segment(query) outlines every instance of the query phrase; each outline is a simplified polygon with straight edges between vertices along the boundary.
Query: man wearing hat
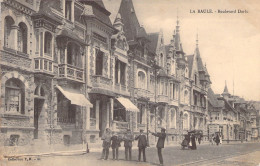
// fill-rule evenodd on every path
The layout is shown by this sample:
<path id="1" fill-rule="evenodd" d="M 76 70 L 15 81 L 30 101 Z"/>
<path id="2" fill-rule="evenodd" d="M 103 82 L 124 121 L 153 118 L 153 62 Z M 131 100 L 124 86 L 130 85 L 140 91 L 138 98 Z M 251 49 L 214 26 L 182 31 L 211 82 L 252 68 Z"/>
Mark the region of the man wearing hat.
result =
<path id="1" fill-rule="evenodd" d="M 138 140 L 139 156 L 138 157 L 139 163 L 141 159 L 141 153 L 143 153 L 143 161 L 146 162 L 145 147 L 146 149 L 147 144 L 147 140 L 145 134 L 142 132 L 145 130 L 141 129 L 140 131 L 140 135 L 139 135 L 134 139 L 137 140 Z"/>
<path id="2" fill-rule="evenodd" d="M 153 133 L 149 131 L 153 135 L 160 138 L 158 139 L 157 143 L 157 147 L 156 145 L 158 151 L 158 155 L 160 163 L 160 165 L 163 165 L 162 149 L 163 147 L 164 149 L 164 144 L 166 136 L 166 132 L 165 134 L 166 129 L 165 128 L 161 128 L 161 133 Z"/>
<path id="3" fill-rule="evenodd" d="M 131 160 L 132 146 L 132 142 L 134 139 L 133 133 L 132 135 L 130 128 L 129 130 L 128 128 L 123 138 L 124 142 L 125 152 L 125 159 L 128 160 L 128 159 Z"/>

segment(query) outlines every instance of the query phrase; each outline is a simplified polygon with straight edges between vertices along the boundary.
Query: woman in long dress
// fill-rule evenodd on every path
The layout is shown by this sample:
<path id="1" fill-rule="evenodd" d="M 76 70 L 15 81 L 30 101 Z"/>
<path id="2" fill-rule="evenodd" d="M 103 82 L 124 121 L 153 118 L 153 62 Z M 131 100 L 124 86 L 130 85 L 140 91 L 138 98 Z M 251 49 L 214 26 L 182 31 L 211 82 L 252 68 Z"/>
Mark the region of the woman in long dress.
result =
<path id="1" fill-rule="evenodd" d="M 193 133 L 191 136 L 191 141 L 192 145 L 191 149 L 194 150 L 196 150 L 196 146 L 195 135 Z"/>

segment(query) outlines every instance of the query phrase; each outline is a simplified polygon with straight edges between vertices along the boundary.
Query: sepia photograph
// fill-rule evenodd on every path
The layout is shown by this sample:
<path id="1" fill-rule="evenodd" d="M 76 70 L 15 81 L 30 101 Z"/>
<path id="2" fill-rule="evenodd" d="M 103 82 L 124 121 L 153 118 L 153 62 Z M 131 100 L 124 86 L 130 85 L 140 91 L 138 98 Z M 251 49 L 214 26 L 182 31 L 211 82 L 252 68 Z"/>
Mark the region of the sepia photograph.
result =
<path id="1" fill-rule="evenodd" d="M 0 0 L 0 166 L 87 166 L 129 166 L 134 165 L 145 166 L 260 166 L 260 160 L 260 1 L 253 0 L 81 0 Z"/>

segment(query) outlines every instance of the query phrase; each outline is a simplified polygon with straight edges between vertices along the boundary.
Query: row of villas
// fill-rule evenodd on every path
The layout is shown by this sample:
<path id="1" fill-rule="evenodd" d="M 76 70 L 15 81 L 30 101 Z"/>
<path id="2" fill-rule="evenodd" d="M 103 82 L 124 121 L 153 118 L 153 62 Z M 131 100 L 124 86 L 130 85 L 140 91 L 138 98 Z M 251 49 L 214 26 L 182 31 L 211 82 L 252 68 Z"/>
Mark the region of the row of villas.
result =
<path id="1" fill-rule="evenodd" d="M 137 134 L 140 129 L 155 131 L 159 131 L 161 126 L 166 128 L 168 143 L 177 142 L 181 140 L 188 130 L 198 129 L 202 130 L 207 140 L 208 130 L 207 125 L 209 121 L 207 95 L 210 84 L 210 77 L 205 66 L 202 61 L 197 40 L 194 55 L 186 55 L 182 47 L 180 32 L 179 19 L 170 43 L 165 45 L 162 31 L 155 33 L 147 33 L 139 23 L 132 0 L 122 0 L 117 16 L 112 25 L 109 17 L 110 13 L 105 7 L 101 0 L 4 0 L 1 3 L 1 52 L 0 56 L 1 74 L 1 106 L 0 113 L 1 119 L 0 124 L 1 132 L 0 139 L 1 145 L 22 145 L 42 143 L 51 144 L 79 144 L 85 141 L 92 143 L 98 142 L 102 134 L 107 127 L 118 133 L 124 132 L 128 128 Z M 150 143 L 154 142 L 155 137 L 150 137 Z"/>
<path id="2" fill-rule="evenodd" d="M 208 89 L 208 102 L 209 104 L 208 109 L 210 120 L 208 124 L 209 132 L 209 136 L 211 139 L 212 134 L 216 132 L 220 133 L 222 135 L 222 139 L 228 142 L 233 141 L 255 141 L 259 140 L 260 136 L 260 108 L 259 102 L 251 101 L 247 101 L 240 97 L 239 96 L 231 95 L 228 90 L 227 86 L 226 84 L 224 90 L 221 95 L 215 94 L 211 88 Z"/>

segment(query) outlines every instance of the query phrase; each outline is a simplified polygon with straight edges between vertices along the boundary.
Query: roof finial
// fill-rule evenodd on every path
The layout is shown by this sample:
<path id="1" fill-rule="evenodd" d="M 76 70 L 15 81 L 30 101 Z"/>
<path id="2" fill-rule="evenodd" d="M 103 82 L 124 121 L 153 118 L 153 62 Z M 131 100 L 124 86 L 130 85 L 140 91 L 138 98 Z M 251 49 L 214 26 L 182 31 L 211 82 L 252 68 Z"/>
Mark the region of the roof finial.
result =
<path id="1" fill-rule="evenodd" d="M 178 7 L 177 10 L 177 27 L 179 24 L 179 16 Z"/>
<path id="2" fill-rule="evenodd" d="M 198 41 L 199 43 L 198 38 L 198 30 L 197 28 L 196 41 L 196 46 L 198 49 Z"/>

